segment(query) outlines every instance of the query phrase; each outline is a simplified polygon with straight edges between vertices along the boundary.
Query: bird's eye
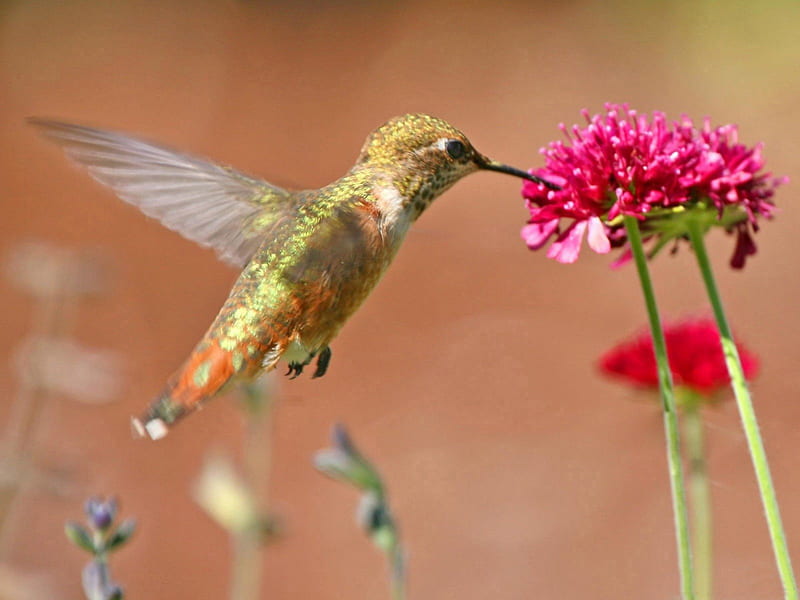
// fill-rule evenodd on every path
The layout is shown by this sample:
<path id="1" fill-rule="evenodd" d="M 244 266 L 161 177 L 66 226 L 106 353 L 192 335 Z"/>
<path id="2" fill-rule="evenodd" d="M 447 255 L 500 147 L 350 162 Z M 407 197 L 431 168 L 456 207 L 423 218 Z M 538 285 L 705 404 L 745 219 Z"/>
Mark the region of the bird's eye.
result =
<path id="1" fill-rule="evenodd" d="M 459 140 L 455 139 L 452 139 L 445 142 L 445 149 L 447 153 L 451 158 L 456 160 L 464 156 L 466 149 L 463 143 Z"/>

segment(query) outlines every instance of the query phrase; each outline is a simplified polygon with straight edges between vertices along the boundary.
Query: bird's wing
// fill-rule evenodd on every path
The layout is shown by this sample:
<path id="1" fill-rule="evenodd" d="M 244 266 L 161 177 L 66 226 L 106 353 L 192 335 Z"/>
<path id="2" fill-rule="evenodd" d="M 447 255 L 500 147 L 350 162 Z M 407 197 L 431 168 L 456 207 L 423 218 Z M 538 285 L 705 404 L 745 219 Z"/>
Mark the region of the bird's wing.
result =
<path id="1" fill-rule="evenodd" d="M 212 247 L 221 259 L 235 266 L 242 267 L 248 262 L 262 241 L 265 230 L 284 215 L 290 212 L 293 206 L 292 195 L 286 190 L 230 169 L 128 135 L 45 119 L 32 118 L 27 121 L 38 128 L 43 135 L 59 144 L 71 158 L 86 167 L 93 178 L 113 189 L 119 197 L 183 236 L 204 246 Z"/>

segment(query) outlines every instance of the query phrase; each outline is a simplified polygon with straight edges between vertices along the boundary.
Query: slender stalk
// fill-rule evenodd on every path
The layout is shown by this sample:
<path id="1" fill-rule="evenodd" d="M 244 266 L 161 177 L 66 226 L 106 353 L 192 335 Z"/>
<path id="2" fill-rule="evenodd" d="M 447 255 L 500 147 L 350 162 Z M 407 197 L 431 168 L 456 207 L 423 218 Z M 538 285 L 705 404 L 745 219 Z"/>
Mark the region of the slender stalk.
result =
<path id="1" fill-rule="evenodd" d="M 683 406 L 682 417 L 682 427 L 689 468 L 688 476 L 690 500 L 692 533 L 692 544 L 695 572 L 695 591 L 697 600 L 711 600 L 712 596 L 713 567 L 712 554 L 713 549 L 711 497 L 706 456 L 704 426 L 701 411 L 701 400 L 690 397 Z"/>
<path id="2" fill-rule="evenodd" d="M 0 444 L 0 469 L 4 470 L 6 480 L 0 488 L 0 560 L 6 560 L 10 552 L 18 520 L 18 514 L 24 504 L 22 494 L 24 486 L 30 481 L 33 464 L 30 458 L 34 454 L 41 417 L 52 394 L 43 385 L 44 376 L 37 357 L 33 356 L 27 359 L 28 376 L 22 378 L 17 396 L 11 408 L 11 413 Z M 66 284 L 67 274 L 63 265 L 59 265 L 44 293 L 32 294 L 35 299 L 31 331 L 28 337 L 29 343 L 47 339 L 67 338 L 74 327 L 74 315 L 80 295 Z"/>
<path id="3" fill-rule="evenodd" d="M 257 531 L 250 530 L 236 536 L 233 541 L 233 568 L 231 581 L 230 596 L 231 600 L 254 600 L 259 598 L 262 571 L 261 562 L 261 538 Z"/>
<path id="4" fill-rule="evenodd" d="M 387 554 L 389 558 L 391 594 L 392 600 L 406 600 L 406 580 L 405 557 L 403 546 L 398 540 Z"/>
<path id="5" fill-rule="evenodd" d="M 676 406 L 671 373 L 667 357 L 666 346 L 638 223 L 634 217 L 625 216 L 624 221 L 628 238 L 639 277 L 648 315 L 657 366 L 667 447 L 667 457 L 674 517 L 682 595 L 684 600 L 694 600 L 693 572 L 688 523 L 686 493 L 683 477 L 680 448 L 680 438 Z"/>
<path id="6" fill-rule="evenodd" d="M 243 452 L 244 474 L 249 488 L 257 504 L 257 513 L 263 516 L 267 516 L 268 494 L 271 460 L 272 398 L 268 390 L 254 384 L 244 387 L 245 401 L 244 413 L 246 426 Z M 233 536 L 233 561 L 230 594 L 230 600 L 257 600 L 260 596 L 263 565 L 262 551 L 265 539 L 262 523 L 254 523 L 251 527 Z"/>
<path id="7" fill-rule="evenodd" d="M 763 443 L 738 352 L 730 330 L 705 246 L 701 223 L 689 219 L 687 223 L 689 235 L 714 313 L 719 332 L 724 355 L 754 468 L 780 577 L 783 587 L 785 600 L 798 600 L 798 589 L 792 567 L 775 491 L 773 484 Z"/>

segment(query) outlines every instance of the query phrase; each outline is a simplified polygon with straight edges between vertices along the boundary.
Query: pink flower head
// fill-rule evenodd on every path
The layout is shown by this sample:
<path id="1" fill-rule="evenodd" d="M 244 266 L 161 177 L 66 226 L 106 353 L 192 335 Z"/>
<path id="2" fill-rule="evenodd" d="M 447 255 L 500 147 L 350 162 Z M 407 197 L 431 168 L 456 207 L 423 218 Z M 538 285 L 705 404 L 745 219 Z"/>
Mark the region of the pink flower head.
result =
<path id="1" fill-rule="evenodd" d="M 584 236 L 594 252 L 605 253 L 628 242 L 622 219 L 626 214 L 638 218 L 645 238 L 653 241 L 652 256 L 670 240 L 686 237 L 685 218 L 701 219 L 705 229 L 715 224 L 738 236 L 731 263 L 734 268 L 742 268 L 746 258 L 757 250 L 750 233 L 758 230 L 757 217 L 771 218 L 774 208 L 771 199 L 777 186 L 787 179 L 770 179 L 769 173 L 759 173 L 764 165 L 760 144 L 750 148 L 738 143 L 736 125 L 712 128 L 707 118 L 698 129 L 687 116 L 670 125 L 662 112 L 654 112 L 651 118 L 639 115 L 625 105 L 608 104 L 604 115 L 591 116 L 584 110 L 587 127 L 574 126 L 571 131 L 561 124 L 567 142 L 553 142 L 541 151 L 545 158 L 545 167 L 530 172 L 563 188 L 557 192 L 541 184 L 525 181 L 522 192 L 531 216 L 521 235 L 531 249 L 539 249 L 555 236 L 547 255 L 565 264 L 577 260 Z"/>
<path id="2" fill-rule="evenodd" d="M 724 358 L 717 328 L 712 320 L 704 318 L 665 324 L 664 331 L 670 367 L 676 386 L 685 386 L 705 396 L 709 396 L 727 386 L 730 380 Z M 613 348 L 600 358 L 599 367 L 606 374 L 624 379 L 636 386 L 655 389 L 659 386 L 651 333 L 647 331 Z M 755 377 L 759 367 L 757 358 L 741 345 L 737 344 L 745 377 L 749 380 Z"/>

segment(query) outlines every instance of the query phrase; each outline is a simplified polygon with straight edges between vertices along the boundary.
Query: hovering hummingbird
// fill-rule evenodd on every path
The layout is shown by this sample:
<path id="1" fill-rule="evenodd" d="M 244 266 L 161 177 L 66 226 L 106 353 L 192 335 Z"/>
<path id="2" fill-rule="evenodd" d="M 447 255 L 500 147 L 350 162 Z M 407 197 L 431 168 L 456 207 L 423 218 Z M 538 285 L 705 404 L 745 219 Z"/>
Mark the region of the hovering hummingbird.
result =
<path id="1" fill-rule="evenodd" d="M 217 394 L 228 382 L 246 380 L 275 368 L 280 359 L 288 363 L 288 375 L 297 376 L 316 358 L 314 378 L 324 376 L 331 358 L 330 343 L 347 320 L 368 296 L 394 257 L 409 227 L 434 199 L 464 176 L 479 170 L 495 171 L 531 180 L 556 190 L 560 188 L 526 172 L 492 161 L 475 150 L 464 134 L 439 118 L 412 113 L 389 121 L 370 133 L 354 165 L 342 178 L 318 190 L 289 191 L 228 168 L 123 134 L 38 118 L 28 120 L 46 136 L 61 145 L 70 157 L 86 167 L 93 178 L 113 189 L 118 196 L 192 241 L 214 248 L 222 260 L 243 270 L 212 325 L 143 416 L 132 421 L 137 433 L 157 440 L 167 434 L 169 426 Z"/>

